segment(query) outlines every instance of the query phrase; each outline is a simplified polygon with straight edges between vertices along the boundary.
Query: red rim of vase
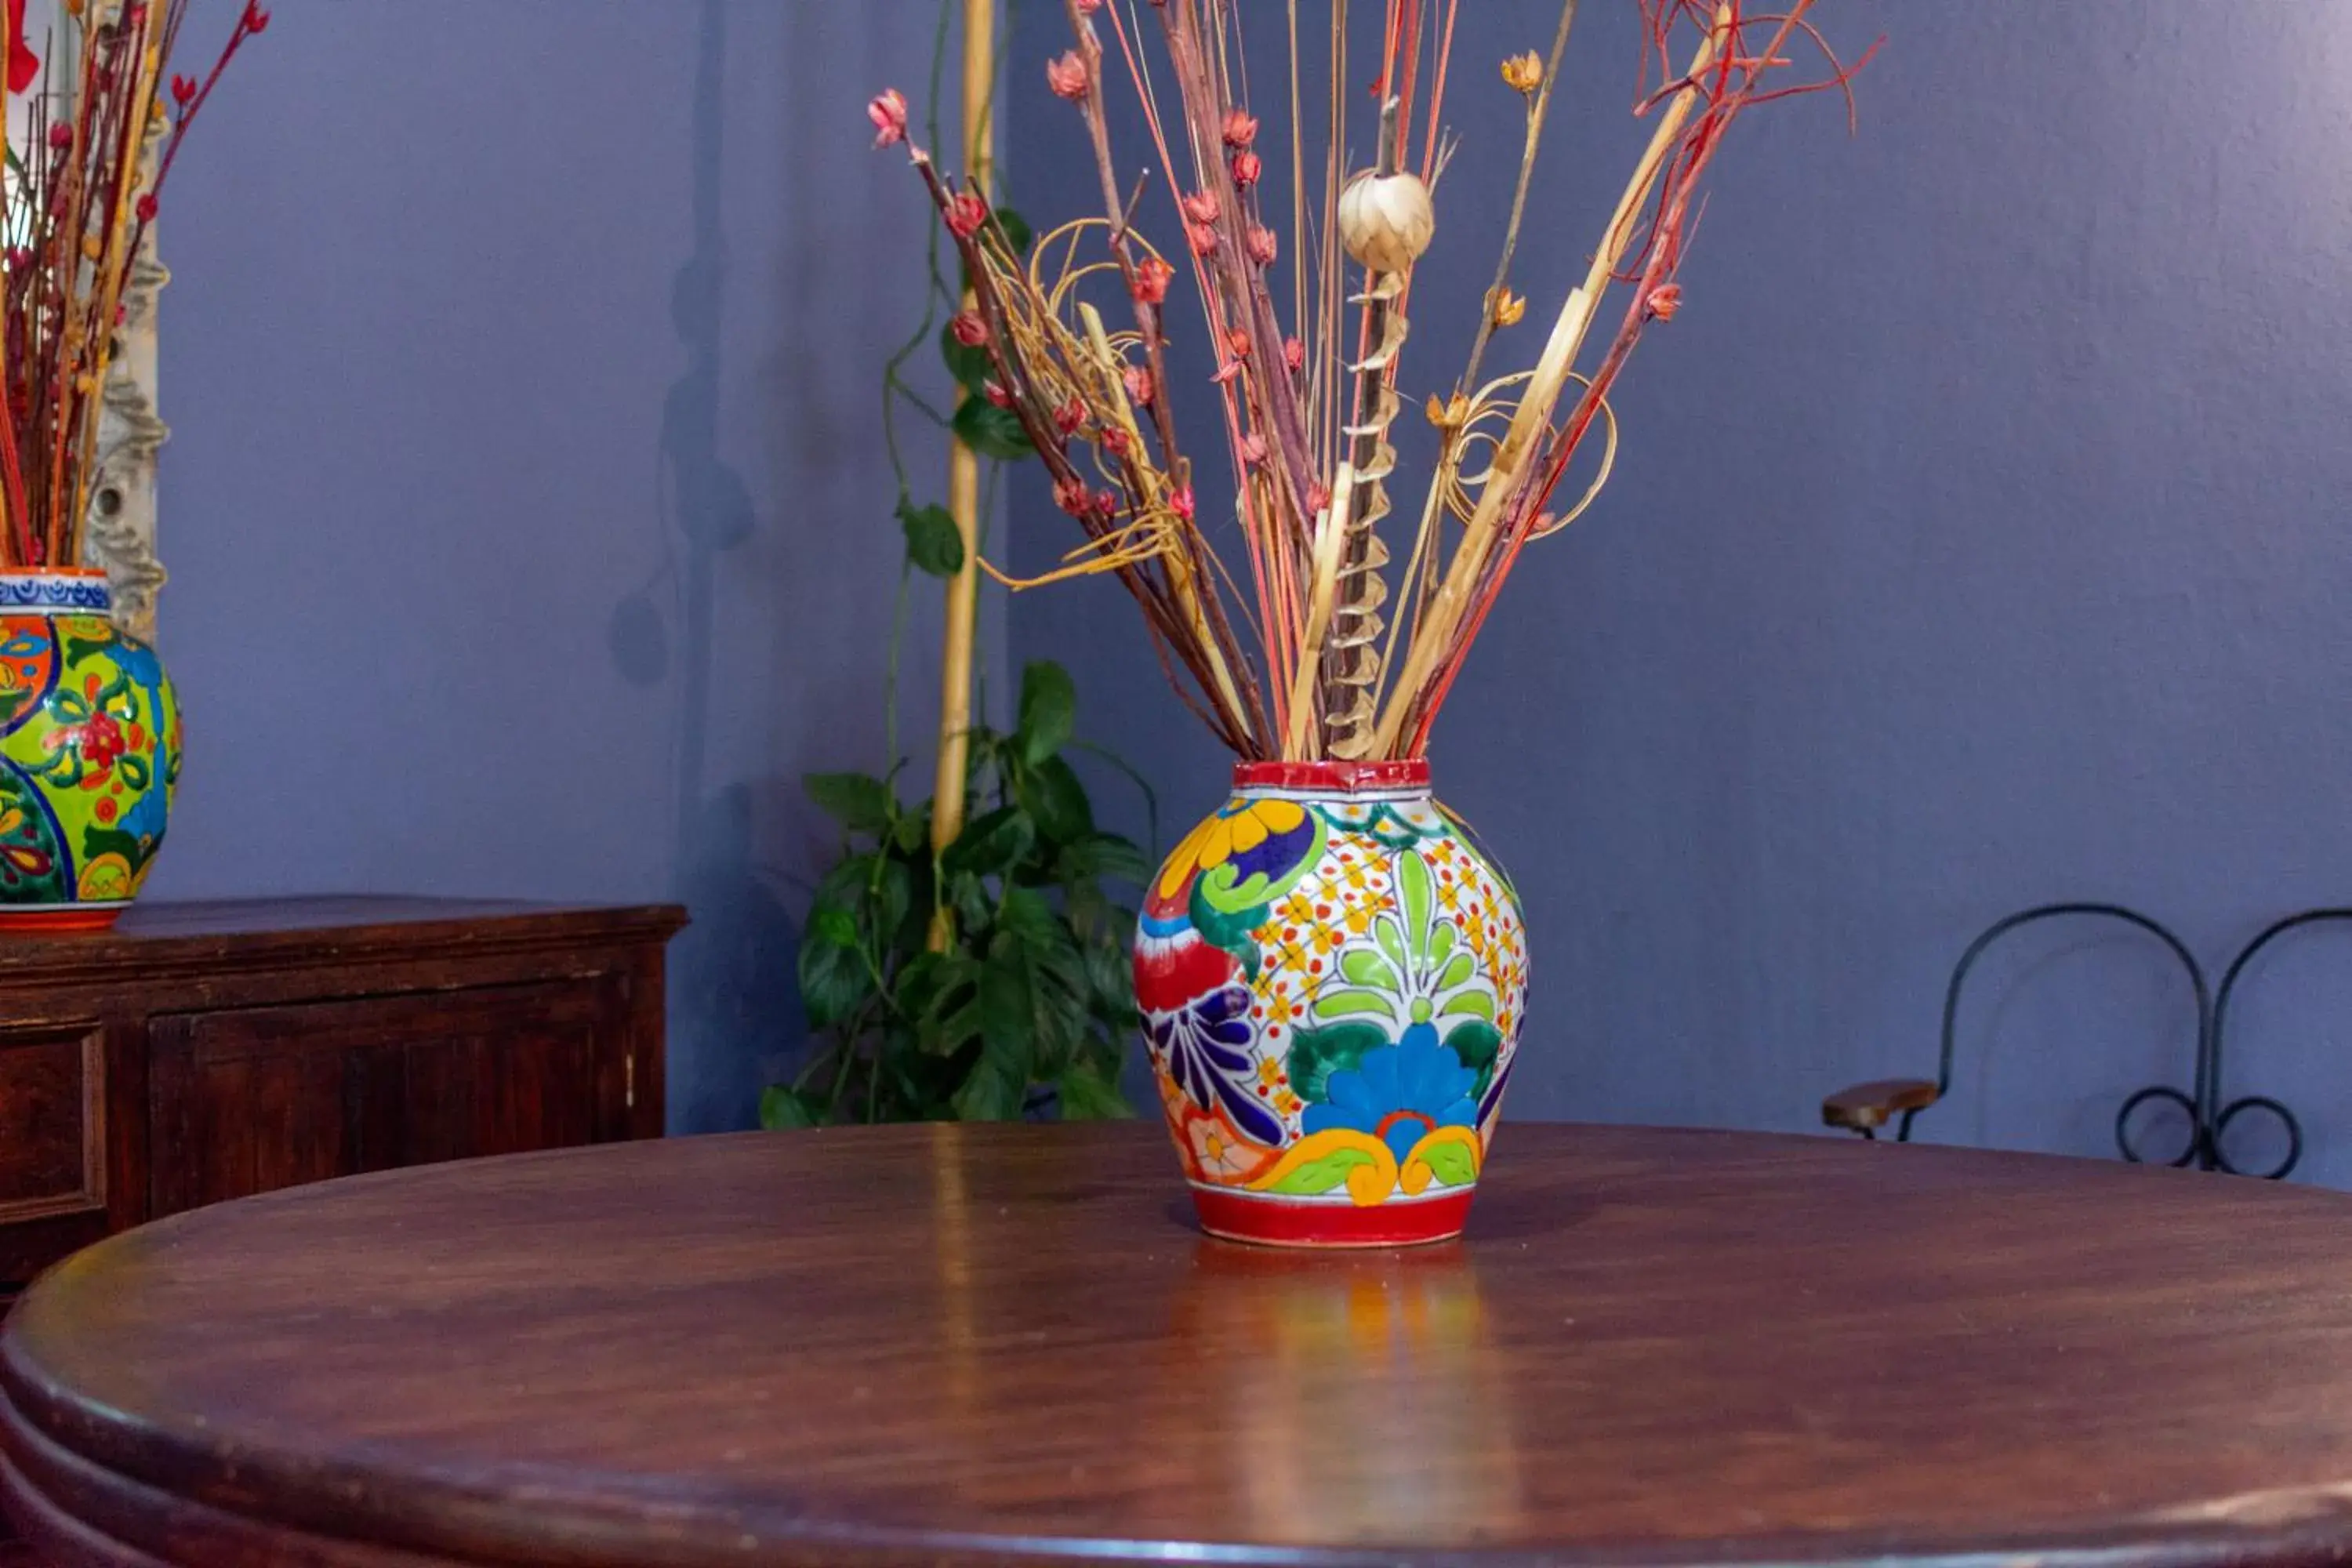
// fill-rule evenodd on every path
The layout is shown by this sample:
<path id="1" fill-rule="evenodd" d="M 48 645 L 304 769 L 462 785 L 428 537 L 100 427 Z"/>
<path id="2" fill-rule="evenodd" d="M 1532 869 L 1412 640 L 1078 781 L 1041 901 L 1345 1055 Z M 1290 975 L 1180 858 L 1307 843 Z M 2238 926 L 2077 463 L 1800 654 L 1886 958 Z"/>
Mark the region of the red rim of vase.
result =
<path id="1" fill-rule="evenodd" d="M 1192 1192 L 1202 1229 L 1223 1239 L 1262 1246 L 1291 1247 L 1364 1248 L 1419 1246 L 1452 1239 L 1462 1232 L 1475 1188 L 1465 1188 L 1432 1198 L 1388 1202 L 1372 1205 L 1300 1202 L 1194 1184 Z"/>
<path id="2" fill-rule="evenodd" d="M 1234 772 L 1234 788 L 1279 788 L 1341 793 L 1357 791 L 1429 787 L 1431 781 L 1430 765 L 1425 757 L 1373 761 L 1263 761 L 1236 763 Z"/>
<path id="3" fill-rule="evenodd" d="M 77 579 L 104 579 L 109 575 L 105 568 L 83 565 L 67 566 L 0 566 L 0 577 L 12 578 L 34 577 L 38 578 L 46 577 Z"/>

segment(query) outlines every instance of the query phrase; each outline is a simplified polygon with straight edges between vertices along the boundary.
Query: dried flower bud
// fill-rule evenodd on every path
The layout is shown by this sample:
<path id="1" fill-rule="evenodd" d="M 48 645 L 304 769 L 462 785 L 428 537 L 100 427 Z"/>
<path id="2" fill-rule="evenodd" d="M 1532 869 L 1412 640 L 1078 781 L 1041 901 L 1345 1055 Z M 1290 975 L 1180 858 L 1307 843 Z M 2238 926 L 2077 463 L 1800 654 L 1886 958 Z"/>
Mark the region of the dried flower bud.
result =
<path id="1" fill-rule="evenodd" d="M 1425 412 L 1429 423 L 1441 430 L 1450 431 L 1459 429 L 1467 423 L 1471 405 L 1466 395 L 1456 394 L 1448 402 L 1433 394 L 1426 402 Z"/>
<path id="2" fill-rule="evenodd" d="M 1082 519 L 1087 516 L 1092 505 L 1092 498 L 1085 480 L 1073 476 L 1055 481 L 1053 493 L 1055 503 L 1058 509 L 1074 517 Z"/>
<path id="3" fill-rule="evenodd" d="M 1330 499 L 1329 488 L 1319 482 L 1309 482 L 1305 498 L 1309 515 L 1319 515 L 1328 505 Z"/>
<path id="4" fill-rule="evenodd" d="M 1045 69 L 1049 88 L 1055 96 L 1073 102 L 1082 102 L 1088 95 L 1087 71 L 1084 61 L 1074 48 L 1047 62 Z"/>
<path id="5" fill-rule="evenodd" d="M 1237 359 L 1247 359 L 1251 354 L 1253 344 L 1249 332 L 1241 328 L 1228 329 L 1226 335 L 1226 344 L 1231 354 Z"/>
<path id="6" fill-rule="evenodd" d="M 967 310 L 959 312 L 950 322 L 951 333 L 956 342 L 966 347 L 979 347 L 989 342 L 989 329 L 983 318 L 976 310 Z"/>
<path id="7" fill-rule="evenodd" d="M 1155 305 L 1164 301 L 1169 286 L 1174 276 L 1174 268 L 1160 257 L 1148 257 L 1137 264 L 1131 290 L 1136 301 Z"/>
<path id="8" fill-rule="evenodd" d="M 1238 106 L 1228 110 L 1223 124 L 1223 140 L 1228 147 L 1237 150 L 1248 148 L 1253 144 L 1259 129 L 1259 121 Z"/>
<path id="9" fill-rule="evenodd" d="M 1192 488 L 1188 485 L 1172 491 L 1169 499 L 1169 507 L 1177 516 L 1189 522 L 1193 520 L 1195 513 L 1194 500 Z"/>
<path id="10" fill-rule="evenodd" d="M 47 142 L 50 147 L 61 151 L 69 150 L 74 144 L 75 135 L 72 124 L 64 121 L 51 123 L 47 135 Z"/>
<path id="11" fill-rule="evenodd" d="M 154 219 L 159 209 L 158 197 L 151 191 L 141 195 L 134 204 L 134 214 L 140 223 L 149 223 Z"/>
<path id="12" fill-rule="evenodd" d="M 1252 151 L 1244 150 L 1235 153 L 1232 161 L 1232 175 L 1238 188 L 1246 189 L 1257 183 L 1262 176 L 1263 163 L 1260 155 Z"/>
<path id="13" fill-rule="evenodd" d="M 1286 338 L 1284 346 L 1284 357 L 1286 367 L 1295 374 L 1304 367 L 1306 355 L 1305 345 L 1297 336 Z"/>
<path id="14" fill-rule="evenodd" d="M 1112 426 L 1105 428 L 1101 437 L 1101 447 L 1114 457 L 1125 458 L 1133 448 L 1133 442 L 1127 430 L 1121 426 Z"/>
<path id="15" fill-rule="evenodd" d="M 1265 226 L 1253 224 L 1249 228 L 1245 237 L 1247 252 L 1253 260 L 1262 266 L 1272 265 L 1277 257 L 1277 240 L 1273 231 Z"/>
<path id="16" fill-rule="evenodd" d="M 1056 407 L 1053 413 L 1053 421 L 1057 433 L 1066 437 L 1076 433 L 1086 423 L 1087 412 L 1084 403 L 1074 397 Z"/>
<path id="17" fill-rule="evenodd" d="M 1195 224 L 1187 226 L 1188 240 L 1192 249 L 1195 255 L 1205 257 L 1213 253 L 1218 247 L 1219 237 L 1216 229 L 1206 224 Z"/>
<path id="18" fill-rule="evenodd" d="M 267 30 L 270 21 L 270 13 L 258 7 L 255 0 L 249 0 L 240 22 L 241 30 L 249 34 L 257 35 Z"/>
<path id="19" fill-rule="evenodd" d="M 1253 430 L 1241 443 L 1241 454 L 1245 464 L 1251 467 L 1256 467 L 1265 463 L 1268 455 L 1268 447 L 1263 437 Z"/>
<path id="20" fill-rule="evenodd" d="M 1430 194 L 1421 180 L 1407 172 L 1388 175 L 1363 175 L 1351 182 L 1341 194 L 1336 216 L 1341 240 L 1351 258 L 1372 272 L 1404 271 L 1427 247 L 1433 234 L 1434 217 Z"/>
<path id="21" fill-rule="evenodd" d="M 1076 0 L 1076 9 L 1081 16 L 1091 16 L 1099 10 L 1102 0 Z"/>
<path id="22" fill-rule="evenodd" d="M 194 79 L 175 73 L 172 78 L 170 90 L 175 104 L 184 107 L 194 98 L 199 87 Z"/>
<path id="23" fill-rule="evenodd" d="M 1122 378 L 1124 389 L 1130 403 L 1137 406 L 1147 406 L 1153 401 L 1154 390 L 1150 376 L 1145 367 L 1130 365 L 1124 370 Z"/>
<path id="24" fill-rule="evenodd" d="M 873 145 L 877 149 L 902 142 L 906 139 L 908 127 L 908 107 L 902 95 L 896 89 L 887 89 L 870 100 L 866 107 L 868 117 L 877 129 L 877 136 Z"/>
<path id="25" fill-rule="evenodd" d="M 970 238 L 982 226 L 987 217 L 986 205 L 978 195 L 966 191 L 952 197 L 945 214 L 945 221 L 951 233 L 959 238 Z"/>
<path id="26" fill-rule="evenodd" d="M 1661 321 L 1670 321 L 1680 307 L 1683 291 L 1678 284 L 1669 283 L 1651 290 L 1644 302 L 1647 312 L 1653 318 Z"/>
<path id="27" fill-rule="evenodd" d="M 1012 395 L 998 382 L 992 379 L 983 382 L 982 394 L 988 403 L 1000 409 L 1010 409 L 1013 405 Z"/>
<path id="28" fill-rule="evenodd" d="M 1522 55 L 1507 58 L 1501 62 L 1501 75 L 1506 85 L 1513 90 L 1524 95 L 1531 95 L 1541 86 L 1544 71 L 1542 61 L 1536 53 L 1530 51 Z"/>
<path id="29" fill-rule="evenodd" d="M 1213 223 L 1219 216 L 1220 206 L 1216 197 L 1209 192 L 1196 192 L 1183 197 L 1181 204 L 1183 215 L 1190 223 L 1202 225 Z"/>
<path id="30" fill-rule="evenodd" d="M 1506 287 L 1492 293 L 1489 298 L 1489 317 L 1494 325 L 1498 328 L 1515 325 L 1524 317 L 1527 306 L 1526 297 L 1516 295 Z"/>
<path id="31" fill-rule="evenodd" d="M 1097 492 L 1094 500 L 1095 510 L 1105 520 L 1114 518 L 1121 509 L 1122 503 L 1118 493 L 1108 488 Z"/>

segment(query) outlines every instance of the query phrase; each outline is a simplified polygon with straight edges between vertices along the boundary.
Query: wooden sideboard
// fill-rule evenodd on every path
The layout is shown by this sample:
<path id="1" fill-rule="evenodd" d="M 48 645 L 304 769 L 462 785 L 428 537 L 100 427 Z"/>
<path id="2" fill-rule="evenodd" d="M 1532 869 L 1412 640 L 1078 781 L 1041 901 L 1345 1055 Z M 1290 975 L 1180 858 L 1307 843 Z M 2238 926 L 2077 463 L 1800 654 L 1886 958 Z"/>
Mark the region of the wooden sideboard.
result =
<path id="1" fill-rule="evenodd" d="M 598 909 L 383 898 L 333 898 L 136 906 L 110 934 L 0 940 L 0 1308 L 41 1268 L 109 1233 L 196 1205 L 329 1177 L 476 1155 L 659 1136 L 663 1128 L 664 946 L 686 918 L 675 906 Z"/>

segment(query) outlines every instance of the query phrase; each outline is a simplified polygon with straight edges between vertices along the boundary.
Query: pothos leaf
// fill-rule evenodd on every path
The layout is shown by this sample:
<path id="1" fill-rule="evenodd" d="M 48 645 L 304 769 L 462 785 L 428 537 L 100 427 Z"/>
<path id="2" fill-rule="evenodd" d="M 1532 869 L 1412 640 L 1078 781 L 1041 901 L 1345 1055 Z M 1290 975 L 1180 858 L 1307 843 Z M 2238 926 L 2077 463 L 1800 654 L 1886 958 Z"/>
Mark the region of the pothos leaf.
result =
<path id="1" fill-rule="evenodd" d="M 897 512 L 902 525 L 909 562 L 919 570 L 940 579 L 951 578 L 962 568 L 964 550 L 961 530 L 951 513 L 943 506 L 933 504 L 918 507 L 902 504 Z"/>
<path id="2" fill-rule="evenodd" d="M 1024 757 L 1033 765 L 1043 763 L 1068 743 L 1074 729 L 1076 695 L 1074 683 L 1066 669 L 1051 660 L 1030 661 L 1023 670 L 1016 732 Z"/>
<path id="3" fill-rule="evenodd" d="M 982 395 L 966 395 L 950 419 L 950 427 L 954 435 L 979 456 L 1003 460 L 1015 460 L 1031 455 L 1034 449 L 1018 417 L 1011 410 L 998 407 Z"/>

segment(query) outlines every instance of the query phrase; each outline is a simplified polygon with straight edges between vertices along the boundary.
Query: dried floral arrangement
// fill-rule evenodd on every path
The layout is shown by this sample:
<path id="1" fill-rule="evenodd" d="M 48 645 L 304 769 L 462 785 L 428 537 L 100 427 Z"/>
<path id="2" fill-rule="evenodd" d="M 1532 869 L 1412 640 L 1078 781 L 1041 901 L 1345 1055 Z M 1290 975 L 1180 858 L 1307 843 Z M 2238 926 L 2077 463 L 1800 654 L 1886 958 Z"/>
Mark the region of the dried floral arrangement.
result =
<path id="1" fill-rule="evenodd" d="M 1644 49 L 1633 110 L 1655 127 L 1531 365 L 1494 375 L 1486 363 L 1496 335 L 1528 310 L 1508 286 L 1540 142 L 1579 4 L 1564 0 L 1549 52 L 1504 59 L 1502 81 L 1526 100 L 1525 130 L 1510 216 L 1465 369 L 1424 405 L 1440 439 L 1415 528 L 1398 551 L 1385 536 L 1413 269 L 1436 231 L 1433 193 L 1454 148 L 1441 128 L 1461 0 L 1386 0 L 1369 170 L 1351 166 L 1348 5 L 1331 0 L 1328 103 L 1303 100 L 1298 0 L 1288 0 L 1288 135 L 1269 130 L 1248 95 L 1237 0 L 1063 0 L 1075 46 L 1046 66 L 1047 88 L 1082 118 L 1099 174 L 1102 214 L 1065 223 L 1029 245 L 970 183 L 947 175 L 909 135 L 907 103 L 894 89 L 867 104 L 880 146 L 904 144 L 961 253 L 974 300 L 953 325 L 958 342 L 986 353 L 988 401 L 1011 415 L 1052 473 L 1055 501 L 1086 535 L 1059 572 L 1015 586 L 1109 572 L 1133 595 L 1178 694 L 1244 759 L 1416 757 L 1523 548 L 1572 521 L 1605 484 L 1617 437 L 1608 394 L 1646 327 L 1673 318 L 1702 183 L 1732 122 L 1748 108 L 1797 93 L 1846 89 L 1853 75 L 1808 17 L 1813 0 L 1783 0 L 1769 14 L 1742 0 L 1640 0 Z M 1166 355 L 1170 289 L 1189 267 L 1212 347 L 1245 574 L 1227 569 L 1201 523 L 1207 483 L 1178 438 Z M 1112 145 L 1106 95 L 1135 93 L 1159 173 L 1130 179 Z M 1154 246 L 1139 219 L 1151 187 L 1162 184 L 1181 244 Z M 1574 458 L 1598 426 L 1603 449 L 1580 497 L 1552 507 Z M 1269 158 L 1287 158 L 1290 212 L 1271 212 L 1263 189 Z M 1623 297 L 1589 363 L 1586 349 L 1614 289 Z"/>
<path id="2" fill-rule="evenodd" d="M 200 79 L 169 71 L 192 0 L 65 0 L 67 36 L 34 51 L 24 36 L 24 0 L 9 0 L 0 69 L 10 98 L 33 90 L 26 112 L 9 116 L 24 144 L 12 135 L 5 156 L 5 345 L 0 357 L 0 565 L 15 568 L 72 566 L 81 563 L 103 395 L 121 318 L 123 290 L 184 138 L 232 58 L 268 25 L 268 13 L 247 0 L 209 70 Z"/>

